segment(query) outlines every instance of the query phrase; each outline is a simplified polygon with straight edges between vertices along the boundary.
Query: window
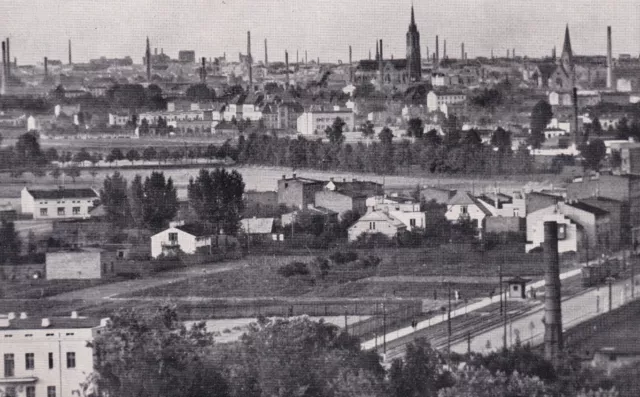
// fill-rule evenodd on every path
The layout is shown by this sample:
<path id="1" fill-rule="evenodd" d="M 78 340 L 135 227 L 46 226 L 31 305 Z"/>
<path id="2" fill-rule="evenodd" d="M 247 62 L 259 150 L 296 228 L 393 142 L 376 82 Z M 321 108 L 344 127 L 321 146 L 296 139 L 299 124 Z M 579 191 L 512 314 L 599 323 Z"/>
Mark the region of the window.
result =
<path id="1" fill-rule="evenodd" d="M 48 216 L 48 209 L 46 208 L 41 208 L 40 211 L 40 216 Z"/>
<path id="2" fill-rule="evenodd" d="M 461 206 L 461 213 L 463 214 L 467 214 L 468 212 L 468 207 L 466 206 Z"/>
<path id="3" fill-rule="evenodd" d="M 63 207 L 59 207 L 58 206 L 57 211 L 58 216 L 64 216 L 65 214 L 65 208 Z"/>
<path id="4" fill-rule="evenodd" d="M 178 233 L 174 233 L 169 233 L 168 237 L 170 242 L 177 242 L 178 240 Z"/>
<path id="5" fill-rule="evenodd" d="M 5 396 L 8 397 L 17 397 L 16 389 L 15 387 L 7 386 L 5 390 Z"/>
<path id="6" fill-rule="evenodd" d="M 26 389 L 26 397 L 35 397 L 35 386 L 27 386 Z"/>
<path id="7" fill-rule="evenodd" d="M 56 387 L 54 386 L 48 386 L 47 389 L 47 397 L 56 397 Z"/>
<path id="8" fill-rule="evenodd" d="M 13 377 L 15 373 L 15 367 L 14 354 L 4 354 L 4 376 L 5 378 L 9 377 Z"/>
<path id="9" fill-rule="evenodd" d="M 80 213 L 80 207 L 73 207 L 72 210 L 73 215 L 79 215 Z"/>
<path id="10" fill-rule="evenodd" d="M 73 352 L 68 352 L 66 356 L 67 364 L 67 368 L 75 368 L 76 366 L 76 360 L 75 353 Z"/>
<path id="11" fill-rule="evenodd" d="M 410 225 L 411 227 L 415 227 L 416 225 L 416 219 L 412 219 L 414 218 L 410 219 Z"/>
<path id="12" fill-rule="evenodd" d="M 34 353 L 26 353 L 25 356 L 25 369 L 28 370 L 33 370 L 34 368 Z"/>
<path id="13" fill-rule="evenodd" d="M 54 357 L 52 352 L 49 352 L 48 355 L 48 363 L 49 369 L 53 369 L 54 367 Z"/>

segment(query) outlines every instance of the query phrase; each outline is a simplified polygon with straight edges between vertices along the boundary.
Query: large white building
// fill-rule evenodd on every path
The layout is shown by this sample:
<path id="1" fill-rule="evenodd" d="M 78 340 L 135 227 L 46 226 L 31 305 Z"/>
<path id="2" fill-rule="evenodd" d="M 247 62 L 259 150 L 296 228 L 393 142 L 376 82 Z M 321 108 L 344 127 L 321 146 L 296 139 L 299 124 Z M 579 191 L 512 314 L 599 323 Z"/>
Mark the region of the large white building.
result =
<path id="1" fill-rule="evenodd" d="M 438 92 L 434 91 L 430 91 L 427 95 L 426 103 L 428 111 L 431 112 L 441 110 L 442 105 L 448 105 L 462 103 L 466 101 L 467 97 L 465 93 L 460 92 L 448 91 Z"/>
<path id="2" fill-rule="evenodd" d="M 198 248 L 203 247 L 211 246 L 213 234 L 203 229 L 202 225 L 190 224 L 176 224 L 172 223 L 169 228 L 152 236 L 151 239 L 151 257 L 156 258 L 163 254 L 166 255 L 174 255 L 180 252 L 187 254 L 195 254 Z"/>
<path id="3" fill-rule="evenodd" d="M 308 111 L 299 116 L 297 120 L 297 132 L 304 135 L 320 135 L 324 136 L 326 128 L 332 126 L 336 118 L 341 118 L 345 123 L 344 132 L 355 131 L 355 115 L 352 110 L 332 110 L 330 111 Z"/>
<path id="4" fill-rule="evenodd" d="M 68 218 L 85 219 L 90 217 L 90 211 L 94 206 L 99 197 L 97 193 L 92 189 L 88 188 L 65 188 L 61 187 L 57 189 L 49 190 L 31 189 L 26 187 L 21 190 L 21 201 L 22 213 L 27 214 L 32 214 L 34 219 L 63 219 Z"/>
<path id="5" fill-rule="evenodd" d="M 71 397 L 84 396 L 83 387 L 93 370 L 93 349 L 88 345 L 108 323 L 108 319 L 84 318 L 73 312 L 70 317 L 29 318 L 26 313 L 4 315 L 0 317 L 0 351 L 2 355 L 2 370 L 0 380 L 0 394 L 6 397 Z"/>

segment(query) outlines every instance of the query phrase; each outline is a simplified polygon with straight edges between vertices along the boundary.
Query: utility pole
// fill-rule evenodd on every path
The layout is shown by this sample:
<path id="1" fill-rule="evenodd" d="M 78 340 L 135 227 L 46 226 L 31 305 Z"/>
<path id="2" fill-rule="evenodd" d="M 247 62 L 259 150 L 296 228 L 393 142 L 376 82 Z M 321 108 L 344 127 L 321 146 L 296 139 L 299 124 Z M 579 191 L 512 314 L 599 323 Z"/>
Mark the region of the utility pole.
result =
<path id="1" fill-rule="evenodd" d="M 468 332 L 467 335 L 467 353 L 470 357 L 471 353 L 471 332 Z"/>
<path id="2" fill-rule="evenodd" d="M 606 280 L 608 283 L 609 296 L 608 299 L 608 311 L 610 312 L 612 309 L 612 283 L 614 280 L 614 278 L 610 276 L 606 278 Z"/>
<path id="3" fill-rule="evenodd" d="M 386 308 L 384 303 L 382 304 L 383 314 L 383 354 L 387 355 L 386 354 Z"/>
<path id="4" fill-rule="evenodd" d="M 450 356 L 451 339 L 452 335 L 451 314 L 451 283 L 447 281 L 448 299 L 448 304 L 447 321 L 448 333 L 447 348 L 447 352 Z"/>
<path id="5" fill-rule="evenodd" d="M 502 276 L 502 262 L 500 262 L 499 267 L 499 287 L 500 307 L 500 314 L 503 315 L 504 311 L 503 305 L 502 288 L 503 281 Z"/>

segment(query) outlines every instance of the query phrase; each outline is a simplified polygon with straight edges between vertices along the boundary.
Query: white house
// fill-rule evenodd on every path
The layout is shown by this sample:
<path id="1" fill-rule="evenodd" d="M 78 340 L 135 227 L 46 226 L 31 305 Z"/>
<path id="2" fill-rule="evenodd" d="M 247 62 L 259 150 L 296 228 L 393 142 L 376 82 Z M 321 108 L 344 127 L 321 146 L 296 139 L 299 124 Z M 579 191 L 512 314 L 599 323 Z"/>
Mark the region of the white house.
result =
<path id="1" fill-rule="evenodd" d="M 527 215 L 526 229 L 527 243 L 526 241 L 525 251 L 528 252 L 537 247 L 540 247 L 544 241 L 544 222 L 549 221 L 554 221 L 558 223 L 558 253 L 571 252 L 577 252 L 579 236 L 578 231 L 578 225 L 559 211 L 558 207 L 554 205 L 533 212 Z"/>
<path id="2" fill-rule="evenodd" d="M 89 212 L 94 206 L 99 197 L 97 193 L 93 189 L 87 188 L 67 188 L 61 187 L 58 189 L 47 190 L 31 189 L 26 187 L 21 190 L 21 201 L 22 213 L 27 214 L 32 214 L 34 219 L 55 219 L 72 218 L 85 219 L 90 218 Z"/>
<path id="3" fill-rule="evenodd" d="M 297 132 L 304 135 L 324 135 L 326 128 L 332 125 L 336 118 L 341 118 L 345 123 L 344 132 L 355 131 L 355 115 L 352 110 L 332 110 L 330 111 L 311 111 L 305 112 L 298 117 L 297 122 Z"/>
<path id="4" fill-rule="evenodd" d="M 524 195 L 519 192 L 515 192 L 511 195 L 496 192 L 494 193 L 483 194 L 475 197 L 483 206 L 486 209 L 490 212 L 492 216 L 507 217 L 513 217 L 526 218 L 526 201 Z"/>
<path id="5" fill-rule="evenodd" d="M 212 242 L 213 234 L 200 225 L 196 224 L 184 224 L 179 222 L 177 223 L 171 223 L 169 228 L 156 234 L 151 237 L 151 257 L 156 258 L 163 254 L 166 255 L 176 255 L 179 251 L 188 254 L 195 254 L 198 248 L 211 246 Z"/>
<path id="6" fill-rule="evenodd" d="M 355 241 L 361 234 L 373 234 L 380 233 L 385 235 L 390 238 L 395 237 L 398 232 L 406 230 L 407 228 L 403 222 L 396 218 L 382 211 L 371 211 L 366 214 L 356 221 L 348 230 L 348 237 L 349 241 Z"/>
<path id="7" fill-rule="evenodd" d="M 128 114 L 122 113 L 109 113 L 109 119 L 108 124 L 111 126 L 126 126 L 127 124 L 131 119 L 131 118 Z"/>
<path id="8" fill-rule="evenodd" d="M 467 98 L 466 94 L 461 92 L 447 91 L 438 92 L 434 91 L 430 91 L 427 95 L 426 104 L 429 112 L 434 112 L 441 109 L 441 105 L 448 105 L 452 104 L 463 103 Z"/>
<path id="9" fill-rule="evenodd" d="M 448 221 L 455 223 L 462 219 L 469 219 L 477 229 L 483 229 L 483 222 L 486 217 L 492 215 L 490 211 L 475 197 L 470 192 L 458 191 L 455 196 L 452 197 L 447 204 L 447 209 L 445 216 Z"/>
<path id="10" fill-rule="evenodd" d="M 68 317 L 31 318 L 25 313 L 12 313 L 0 316 L 0 350 L 3 354 L 4 364 L 2 381 L 0 383 L 0 393 L 4 396 L 27 397 L 71 397 L 84 395 L 82 386 L 87 380 L 87 376 L 94 371 L 94 352 L 90 344 L 101 330 L 108 325 L 109 319 L 79 317 L 75 311 Z M 93 393 L 90 387 L 87 393 Z"/>
<path id="11" fill-rule="evenodd" d="M 368 211 L 381 211 L 389 214 L 394 218 L 400 220 L 406 227 L 409 232 L 415 228 L 424 228 L 426 224 L 426 214 L 420 211 L 420 204 L 411 198 L 396 196 L 391 196 L 380 196 L 370 197 L 366 199 L 366 203 Z"/>

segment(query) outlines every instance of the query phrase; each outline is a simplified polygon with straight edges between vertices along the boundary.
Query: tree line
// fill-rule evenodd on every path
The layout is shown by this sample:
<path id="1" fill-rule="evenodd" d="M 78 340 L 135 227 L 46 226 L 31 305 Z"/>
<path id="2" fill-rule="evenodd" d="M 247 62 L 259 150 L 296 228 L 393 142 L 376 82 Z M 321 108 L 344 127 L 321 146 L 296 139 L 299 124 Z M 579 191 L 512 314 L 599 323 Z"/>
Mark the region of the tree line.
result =
<path id="1" fill-rule="evenodd" d="M 218 344 L 202 322 L 186 328 L 172 305 L 152 309 L 119 310 L 111 318 L 109 325 L 92 343 L 95 353 L 94 372 L 82 387 L 87 389 L 92 380 L 102 392 L 123 397 L 241 397 L 292 396 L 305 397 L 423 397 L 566 396 L 634 396 L 638 380 L 639 365 L 621 370 L 609 377 L 595 369 L 582 367 L 577 359 L 565 356 L 556 367 L 529 347 L 518 342 L 513 348 L 486 354 L 445 355 L 433 349 L 425 339 L 418 339 L 407 346 L 404 360 L 395 359 L 388 370 L 384 369 L 376 352 L 361 350 L 359 340 L 342 331 L 336 326 L 302 317 L 283 319 L 259 318 L 237 342 Z"/>

